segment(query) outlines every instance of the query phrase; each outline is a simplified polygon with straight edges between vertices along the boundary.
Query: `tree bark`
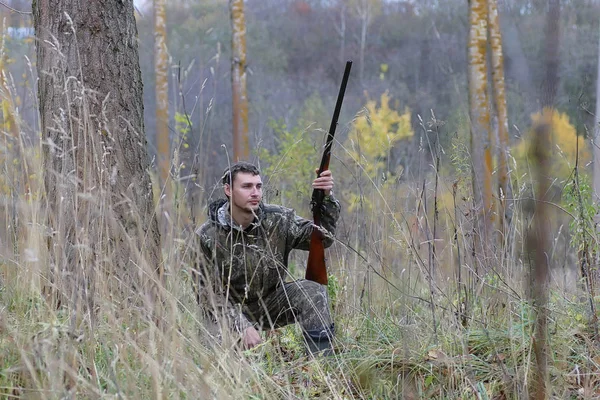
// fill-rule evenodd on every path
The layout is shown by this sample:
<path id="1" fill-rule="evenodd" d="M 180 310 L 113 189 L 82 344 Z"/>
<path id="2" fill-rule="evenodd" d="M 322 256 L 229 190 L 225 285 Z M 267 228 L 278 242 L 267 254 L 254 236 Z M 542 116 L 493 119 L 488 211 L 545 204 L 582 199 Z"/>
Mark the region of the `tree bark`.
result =
<path id="1" fill-rule="evenodd" d="M 550 264 L 549 257 L 551 237 L 551 229 L 550 222 L 553 218 L 549 206 L 550 201 L 549 197 L 551 180 L 547 172 L 551 168 L 550 149 L 551 126 L 543 122 L 534 128 L 534 142 L 531 148 L 530 157 L 534 162 L 534 178 L 536 183 L 535 198 L 536 198 L 533 217 L 532 229 L 529 230 L 527 238 L 527 248 L 534 261 L 532 283 L 532 300 L 535 313 L 535 330 L 532 342 L 533 352 L 535 356 L 535 365 L 531 370 L 532 375 L 529 390 L 529 399 L 544 400 L 548 398 L 548 319 L 549 313 L 548 308 L 549 294 Z M 543 119 L 547 121 L 552 119 Z"/>
<path id="2" fill-rule="evenodd" d="M 507 75 L 512 76 L 515 82 L 518 86 L 518 91 L 523 98 L 524 102 L 525 112 L 529 114 L 537 109 L 537 105 L 533 103 L 536 96 L 536 90 L 533 83 L 530 67 L 524 52 L 518 28 L 513 18 L 507 11 L 500 19 L 501 27 L 501 31 L 503 34 L 503 44 L 506 56 L 509 60 L 510 67 Z M 506 1 L 503 2 L 506 6 Z"/>
<path id="3" fill-rule="evenodd" d="M 486 0 L 469 0 L 469 19 L 470 25 L 468 47 L 469 107 L 470 111 L 472 172 L 473 191 L 475 207 L 478 212 L 477 234 L 481 237 L 479 245 L 484 246 L 489 237 L 493 214 L 492 209 L 492 167 L 490 134 L 491 130 L 488 93 L 487 88 L 487 62 L 486 58 L 487 46 L 487 30 L 488 12 Z"/>
<path id="4" fill-rule="evenodd" d="M 549 107 L 553 107 L 555 102 L 559 81 L 558 70 L 560 61 L 559 54 L 560 28 L 560 0 L 548 0 L 548 10 L 546 16 L 546 23 L 544 32 L 545 44 L 542 51 L 544 52 L 546 61 L 546 69 L 544 78 L 542 83 L 541 98 L 541 104 L 542 108 Z"/>
<path id="5" fill-rule="evenodd" d="M 246 29 L 243 5 L 243 0 L 229 0 L 232 29 L 232 78 L 233 132 L 233 155 L 234 161 L 243 160 L 247 160 L 249 156 L 248 121 L 248 103 L 246 85 Z"/>
<path id="6" fill-rule="evenodd" d="M 340 40 L 339 61 L 341 65 L 345 62 L 346 44 L 346 5 L 344 2 L 340 2 L 339 8 L 340 18 L 340 22 L 339 26 L 335 25 L 334 26 L 339 36 Z"/>
<path id="7" fill-rule="evenodd" d="M 37 43 L 38 92 L 43 144 L 44 180 L 47 204 L 49 240 L 53 288 L 63 294 L 59 300 L 68 300 L 72 306 L 91 305 L 94 293 L 94 276 L 99 271 L 105 271 L 109 290 L 115 284 L 121 291 L 126 284 L 129 296 L 132 284 L 139 295 L 147 294 L 147 280 L 160 266 L 160 239 L 154 208 L 143 122 L 142 86 L 133 0 L 33 0 L 33 12 Z"/>
<path id="8" fill-rule="evenodd" d="M 530 157 L 534 162 L 536 189 L 536 199 L 533 220 L 533 228 L 528 235 L 528 246 L 531 253 L 535 254 L 533 270 L 533 303 L 536 316 L 535 329 L 532 345 L 535 358 L 535 366 L 532 370 L 532 377 L 529 392 L 529 398 L 537 400 L 547 399 L 548 395 L 548 320 L 549 314 L 548 310 L 550 266 L 548 256 L 550 245 L 550 226 L 549 221 L 554 220 L 550 214 L 548 194 L 550 190 L 552 177 L 548 176 L 551 159 L 550 139 L 552 135 L 552 120 L 559 79 L 558 75 L 559 59 L 559 32 L 560 0 L 549 0 L 546 18 L 544 51 L 546 58 L 546 69 L 541 92 L 542 119 L 534 128 L 534 141 Z"/>
<path id="9" fill-rule="evenodd" d="M 155 29 L 154 46 L 155 74 L 156 118 L 156 126 L 158 163 L 160 179 L 160 183 L 168 190 L 167 180 L 169 176 L 170 168 L 170 147 L 168 123 L 169 117 L 168 92 L 168 56 L 166 42 L 166 0 L 154 0 L 154 25 Z"/>
<path id="10" fill-rule="evenodd" d="M 506 233 L 506 227 L 510 224 L 512 217 L 512 189 L 510 183 L 508 168 L 508 153 L 509 146 L 508 123 L 504 74 L 504 62 L 501 33 L 498 13 L 497 0 L 488 0 L 488 27 L 491 53 L 492 83 L 494 98 L 494 102 L 498 123 L 498 180 L 500 205 L 501 211 L 499 220 L 501 233 Z"/>
<path id="11" fill-rule="evenodd" d="M 364 65 L 365 53 L 368 30 L 372 17 L 372 9 L 371 0 L 359 0 L 357 4 L 357 8 L 356 12 L 360 20 L 361 26 L 360 42 L 359 61 L 359 80 L 362 86 L 364 77 Z"/>

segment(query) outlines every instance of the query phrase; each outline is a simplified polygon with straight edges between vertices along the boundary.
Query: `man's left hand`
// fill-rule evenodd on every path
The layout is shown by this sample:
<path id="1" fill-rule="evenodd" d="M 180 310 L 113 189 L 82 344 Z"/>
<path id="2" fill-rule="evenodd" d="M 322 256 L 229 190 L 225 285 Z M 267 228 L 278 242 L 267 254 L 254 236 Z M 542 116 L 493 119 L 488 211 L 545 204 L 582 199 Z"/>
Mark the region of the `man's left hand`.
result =
<path id="1" fill-rule="evenodd" d="M 324 190 L 325 196 L 329 196 L 334 185 L 334 182 L 332 174 L 330 170 L 325 170 L 314 180 L 312 185 L 314 189 L 319 189 Z M 318 169 L 316 171 L 318 174 Z"/>

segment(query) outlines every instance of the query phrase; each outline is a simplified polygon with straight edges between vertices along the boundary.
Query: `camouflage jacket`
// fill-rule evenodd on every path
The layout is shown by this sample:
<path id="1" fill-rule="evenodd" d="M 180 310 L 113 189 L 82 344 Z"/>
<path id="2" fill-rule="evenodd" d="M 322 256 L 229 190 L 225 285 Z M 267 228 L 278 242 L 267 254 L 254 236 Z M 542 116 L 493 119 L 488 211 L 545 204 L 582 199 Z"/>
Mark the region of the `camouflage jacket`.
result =
<path id="1" fill-rule="evenodd" d="M 264 295 L 271 293 L 280 283 L 286 281 L 289 255 L 292 249 L 308 250 L 314 225 L 312 221 L 297 216 L 294 210 L 277 205 L 261 204 L 254 222 L 244 230 L 231 219 L 228 200 L 222 199 L 209 204 L 209 220 L 196 230 L 200 250 L 198 274 L 198 299 L 203 310 L 213 316 L 226 316 L 230 329 L 240 332 L 253 325 L 242 312 L 241 304 L 256 302 Z M 333 196 L 329 196 L 322 204 L 321 226 L 324 231 L 324 246 L 328 247 L 333 243 L 336 225 L 340 210 L 340 204 Z"/>

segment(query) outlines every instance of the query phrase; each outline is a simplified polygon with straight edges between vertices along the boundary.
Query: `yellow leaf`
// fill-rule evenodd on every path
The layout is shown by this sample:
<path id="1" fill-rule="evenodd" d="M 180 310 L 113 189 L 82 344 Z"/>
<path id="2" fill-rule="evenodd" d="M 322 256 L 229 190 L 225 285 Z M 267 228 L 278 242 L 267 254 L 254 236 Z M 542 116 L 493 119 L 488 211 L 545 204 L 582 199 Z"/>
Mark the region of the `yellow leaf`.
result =
<path id="1" fill-rule="evenodd" d="M 551 158 L 549 175 L 563 180 L 568 178 L 575 165 L 577 158 L 577 154 L 579 157 L 579 165 L 583 167 L 591 161 L 591 153 L 588 145 L 583 136 L 577 134 L 575 127 L 570 123 L 568 115 L 557 110 L 546 108 L 541 112 L 531 114 L 532 124 L 535 127 L 543 122 L 550 121 Z M 531 129 L 523 138 L 520 143 L 513 148 L 513 153 L 516 159 L 519 168 L 525 168 L 527 159 L 531 145 L 534 132 Z"/>

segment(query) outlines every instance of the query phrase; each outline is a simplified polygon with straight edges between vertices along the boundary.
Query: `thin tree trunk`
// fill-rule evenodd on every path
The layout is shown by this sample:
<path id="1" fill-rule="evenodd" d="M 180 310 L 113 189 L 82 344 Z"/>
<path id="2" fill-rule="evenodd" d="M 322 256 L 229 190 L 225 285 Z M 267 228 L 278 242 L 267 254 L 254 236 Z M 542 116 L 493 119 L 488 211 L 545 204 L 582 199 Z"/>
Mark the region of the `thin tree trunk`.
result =
<path id="1" fill-rule="evenodd" d="M 160 179 L 160 184 L 164 186 L 166 191 L 169 192 L 167 182 L 170 170 L 170 147 L 168 123 L 169 119 L 168 90 L 168 55 L 166 43 L 166 0 L 154 0 L 154 28 L 155 32 L 154 43 L 155 77 L 156 119 L 157 151 L 158 166 Z"/>
<path id="2" fill-rule="evenodd" d="M 346 6 L 343 2 L 340 7 L 340 25 L 338 31 L 340 38 L 340 64 L 343 64 L 345 62 L 346 32 Z"/>
<path id="3" fill-rule="evenodd" d="M 514 81 L 518 86 L 518 90 L 524 101 L 525 113 L 528 114 L 538 109 L 533 100 L 536 98 L 536 91 L 533 85 L 532 76 L 528 61 L 522 46 L 519 31 L 514 21 L 509 13 L 505 13 L 504 17 L 500 18 L 501 28 L 503 35 L 503 46 L 507 57 L 511 60 L 510 65 L 510 71 L 506 74 L 513 77 Z M 507 1 L 503 1 L 505 8 L 507 7 Z"/>
<path id="4" fill-rule="evenodd" d="M 58 300 L 67 300 L 72 307 L 80 310 L 93 305 L 95 274 L 99 271 L 106 272 L 107 289 L 127 290 L 126 296 L 131 296 L 131 284 L 135 289 L 135 295 L 149 294 L 148 281 L 160 267 L 160 239 L 154 208 L 143 120 L 142 83 L 137 44 L 137 31 L 132 0 L 81 1 L 77 0 L 33 0 L 33 11 L 37 48 L 38 90 L 43 148 L 44 179 L 48 213 L 48 231 L 53 233 L 48 239 L 52 270 L 51 278 L 54 291 L 66 294 Z"/>
<path id="5" fill-rule="evenodd" d="M 560 24 L 560 0 L 548 0 L 548 11 L 546 17 L 546 23 L 544 32 L 545 36 L 545 44 L 542 51 L 545 53 L 546 65 L 545 75 L 542 83 L 541 102 L 542 108 L 554 106 L 559 81 L 558 70 L 560 61 L 559 56 Z"/>
<path id="6" fill-rule="evenodd" d="M 488 0 L 489 40 L 490 38 L 492 78 L 495 110 L 498 120 L 498 173 L 499 195 L 501 211 L 499 220 L 501 233 L 506 234 L 506 228 L 510 224 L 512 217 L 512 189 L 510 184 L 508 168 L 508 157 L 507 153 L 509 148 L 508 123 L 504 74 L 504 62 L 501 33 L 498 13 L 497 0 Z"/>
<path id="7" fill-rule="evenodd" d="M 247 160 L 249 156 L 248 117 L 248 103 L 246 85 L 246 29 L 243 5 L 243 0 L 230 0 L 229 3 L 232 28 L 232 78 L 233 126 L 233 156 L 234 160 Z"/>
<path id="8" fill-rule="evenodd" d="M 416 68 L 415 91 L 416 94 L 430 92 L 431 88 L 432 77 L 431 68 L 432 64 L 431 59 L 431 44 L 430 38 L 426 37 L 421 39 L 419 62 L 414 64 Z"/>
<path id="9" fill-rule="evenodd" d="M 364 72 L 364 59 L 368 29 L 370 23 L 371 15 L 371 6 L 369 0 L 361 0 L 361 7 L 360 12 L 361 22 L 360 50 L 359 81 L 363 84 Z"/>
<path id="10" fill-rule="evenodd" d="M 490 236 L 490 228 L 492 220 L 492 177 L 490 131 L 491 133 L 489 106 L 487 87 L 487 62 L 486 58 L 487 44 L 487 16 L 488 12 L 486 0 L 469 0 L 469 17 L 470 25 L 468 47 L 468 61 L 469 101 L 471 132 L 471 155 L 473 163 L 472 172 L 473 191 L 475 207 L 478 213 L 478 221 L 476 225 L 476 235 L 480 236 L 479 243 L 476 243 L 476 248 L 482 249 Z"/>
<path id="11" fill-rule="evenodd" d="M 600 202 L 600 41 L 599 39 L 598 56 L 598 63 L 596 87 L 596 100 L 594 132 L 593 149 L 594 162 L 593 163 L 593 174 L 594 202 L 596 203 Z M 600 214 L 596 216 L 596 223 L 600 222 Z"/>
<path id="12" fill-rule="evenodd" d="M 532 300 L 536 316 L 534 337 L 532 346 L 535 357 L 535 366 L 532 370 L 532 376 L 529 394 L 531 399 L 540 400 L 547 399 L 548 361 L 547 329 L 548 321 L 548 291 L 549 279 L 550 223 L 551 218 L 548 197 L 551 178 L 547 173 L 550 168 L 550 138 L 551 126 L 542 121 L 534 130 L 534 134 L 531 158 L 534 162 L 535 181 L 537 182 L 533 220 L 533 228 L 529 231 L 527 239 L 528 252 L 533 255 L 534 264 L 533 269 L 533 285 Z M 550 114 L 550 110 L 545 111 Z"/>
<path id="13" fill-rule="evenodd" d="M 551 150 L 549 145 L 552 132 L 552 121 L 553 109 L 558 88 L 560 0 L 549 0 L 546 18 L 544 52 L 546 56 L 546 69 L 541 94 L 542 118 L 538 125 L 534 127 L 534 140 L 532 157 L 535 161 L 536 200 L 533 227 L 528 239 L 530 252 L 535 253 L 535 264 L 533 268 L 533 304 L 536 315 L 535 330 L 533 342 L 533 351 L 535 355 L 535 366 L 532 370 L 532 382 L 529 389 L 530 398 L 538 400 L 546 399 L 548 391 L 548 335 L 547 331 L 548 321 L 548 307 L 549 264 L 548 255 L 550 247 L 550 211 L 547 198 L 553 177 L 546 176 L 550 166 L 550 158 Z"/>

